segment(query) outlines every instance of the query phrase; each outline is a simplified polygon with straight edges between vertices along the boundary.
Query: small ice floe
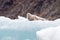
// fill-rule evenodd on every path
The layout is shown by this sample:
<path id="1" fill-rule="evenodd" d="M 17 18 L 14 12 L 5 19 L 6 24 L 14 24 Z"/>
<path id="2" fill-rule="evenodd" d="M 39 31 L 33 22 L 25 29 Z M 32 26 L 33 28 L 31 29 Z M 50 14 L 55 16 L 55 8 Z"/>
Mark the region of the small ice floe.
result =
<path id="1" fill-rule="evenodd" d="M 44 29 L 41 30 L 36 32 L 37 38 L 37 40 L 60 40 L 60 26 L 56 26 L 58 27 L 52 27 Z"/>

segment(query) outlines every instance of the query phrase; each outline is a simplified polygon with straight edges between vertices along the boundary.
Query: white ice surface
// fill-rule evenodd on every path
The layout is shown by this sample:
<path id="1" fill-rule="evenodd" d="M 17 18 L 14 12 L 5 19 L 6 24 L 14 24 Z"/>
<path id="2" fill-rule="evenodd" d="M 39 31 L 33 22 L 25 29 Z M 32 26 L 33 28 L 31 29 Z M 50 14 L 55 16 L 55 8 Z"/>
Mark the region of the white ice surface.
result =
<path id="1" fill-rule="evenodd" d="M 0 17 L 0 29 L 11 29 L 15 30 L 13 29 L 18 30 L 24 30 L 28 31 L 31 30 L 29 31 L 40 29 L 50 27 L 55 27 L 59 25 L 60 25 L 60 19 L 58 19 L 54 21 L 40 21 L 42 20 L 34 21 L 29 21 L 25 18 L 21 17 L 19 17 L 19 19 L 12 20 L 8 18 L 4 17 Z"/>
<path id="2" fill-rule="evenodd" d="M 56 26 L 58 27 L 52 27 L 44 29 L 41 30 L 36 32 L 37 38 L 37 40 L 60 40 L 60 26 Z"/>
<path id="3" fill-rule="evenodd" d="M 39 38 L 40 38 L 40 37 L 38 37 L 40 35 L 41 36 L 41 40 L 45 40 L 45 39 L 48 40 L 48 39 L 51 40 L 50 38 L 52 38 L 52 40 L 58 40 L 59 39 L 59 37 L 55 37 L 60 35 L 60 31 L 58 31 L 56 32 L 56 35 L 54 33 L 55 32 L 55 27 L 59 26 L 60 25 L 60 19 L 58 19 L 54 21 L 41 21 L 41 20 L 38 20 L 38 21 L 30 21 L 27 19 L 23 17 L 21 17 L 19 16 L 19 19 L 11 20 L 11 19 L 2 16 L 0 17 L 0 31 L 1 29 L 4 30 L 4 29 L 9 29 L 9 30 L 20 30 L 20 31 L 23 31 L 29 33 L 30 32 L 30 34 L 22 33 L 23 38 L 21 40 L 26 37 L 26 36 L 23 35 L 23 34 L 26 34 L 29 38 L 26 39 L 26 40 L 31 40 L 29 38 L 35 38 L 35 33 L 36 31 L 39 31 L 41 34 L 38 33 L 38 36 L 37 36 L 39 40 L 40 40 Z M 48 31 L 41 31 L 41 32 L 39 30 L 42 30 L 43 29 L 45 30 L 45 28 L 49 28 L 49 29 L 46 29 L 46 30 L 48 30 Z M 58 39 L 54 39 L 54 38 L 58 38 Z M 52 38 L 52 36 L 55 36 Z M 50 26 L 51 28 L 49 28 Z M 47 34 L 45 32 L 47 32 Z M 57 35 L 58 33 L 59 35 Z M 56 29 L 56 30 L 58 30 Z M 32 34 L 34 34 L 32 35 Z M 47 37 L 47 36 L 49 36 Z M 42 32 L 42 33 L 41 32 Z M 45 33 L 45 34 L 44 34 Z M 49 33 L 50 33 L 50 34 Z M 44 34 L 44 35 L 43 34 Z M 46 35 L 45 35 L 46 34 Z M 46 36 L 46 37 L 45 37 Z M 3 40 L 3 39 L 2 39 Z M 25 39 L 24 39 L 25 40 Z M 33 40 L 33 39 L 32 40 Z M 35 39 L 36 40 L 36 39 Z"/>

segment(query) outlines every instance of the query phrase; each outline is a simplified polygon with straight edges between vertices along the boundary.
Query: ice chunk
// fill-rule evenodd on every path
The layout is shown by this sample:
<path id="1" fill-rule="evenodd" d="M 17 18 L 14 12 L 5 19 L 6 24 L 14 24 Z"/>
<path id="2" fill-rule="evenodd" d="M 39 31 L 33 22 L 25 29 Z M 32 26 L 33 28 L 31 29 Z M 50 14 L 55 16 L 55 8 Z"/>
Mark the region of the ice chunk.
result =
<path id="1" fill-rule="evenodd" d="M 43 29 L 41 30 L 36 32 L 37 38 L 37 40 L 60 40 L 60 26 L 56 26 L 58 27 L 54 27 Z"/>

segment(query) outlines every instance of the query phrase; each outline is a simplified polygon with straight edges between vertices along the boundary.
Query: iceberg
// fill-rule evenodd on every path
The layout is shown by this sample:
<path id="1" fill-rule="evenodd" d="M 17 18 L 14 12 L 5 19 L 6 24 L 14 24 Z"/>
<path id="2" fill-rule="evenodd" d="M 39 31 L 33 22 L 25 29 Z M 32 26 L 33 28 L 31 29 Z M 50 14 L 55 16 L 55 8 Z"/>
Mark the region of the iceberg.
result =
<path id="1" fill-rule="evenodd" d="M 2 16 L 0 18 L 0 40 L 6 40 L 4 39 L 9 40 L 37 40 L 36 37 L 36 32 L 43 29 L 51 27 L 55 27 L 60 25 L 60 19 L 58 19 L 54 21 L 46 21 L 48 20 L 44 21 L 39 20 L 37 21 L 38 20 L 33 21 L 29 21 L 29 20 L 23 17 L 20 17 L 19 15 L 19 19 L 17 19 L 13 20 Z"/>

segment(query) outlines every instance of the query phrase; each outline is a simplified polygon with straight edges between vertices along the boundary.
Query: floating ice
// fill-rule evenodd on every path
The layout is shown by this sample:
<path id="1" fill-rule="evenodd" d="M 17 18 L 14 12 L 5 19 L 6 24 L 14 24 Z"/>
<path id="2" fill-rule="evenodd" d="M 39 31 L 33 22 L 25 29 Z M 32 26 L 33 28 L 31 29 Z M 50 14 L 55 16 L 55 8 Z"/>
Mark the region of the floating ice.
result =
<path id="1" fill-rule="evenodd" d="M 37 36 L 37 40 L 60 40 L 60 26 L 56 26 L 58 27 L 52 27 L 44 29 L 41 30 L 36 32 Z"/>
<path id="2" fill-rule="evenodd" d="M 19 19 L 12 20 L 8 18 L 1 16 L 3 17 L 0 17 L 0 40 L 1 40 L 1 38 L 5 37 L 6 36 L 12 36 L 18 39 L 15 40 L 36 40 L 36 32 L 42 29 L 43 29 L 51 27 L 55 27 L 60 25 L 60 19 L 58 19 L 54 21 L 40 21 L 42 20 L 35 21 L 37 20 L 33 21 L 30 21 L 27 19 L 23 17 L 19 17 Z"/>
<path id="3" fill-rule="evenodd" d="M 13 29 L 18 30 L 22 30 L 31 31 L 36 30 L 34 31 L 39 30 L 43 28 L 52 27 L 54 27 L 60 25 L 60 20 L 50 21 L 40 21 L 42 20 L 34 21 L 29 21 L 25 18 L 21 17 L 19 17 L 19 19 L 12 20 L 8 18 L 4 17 L 0 17 L 0 29 L 11 29 L 15 30 Z"/>

